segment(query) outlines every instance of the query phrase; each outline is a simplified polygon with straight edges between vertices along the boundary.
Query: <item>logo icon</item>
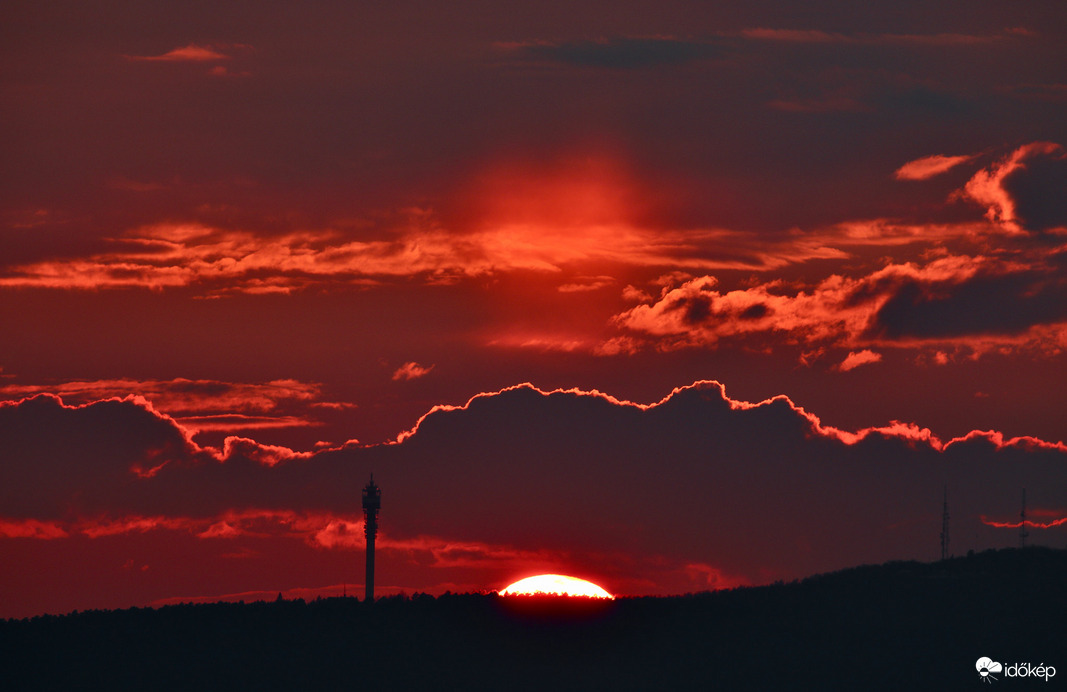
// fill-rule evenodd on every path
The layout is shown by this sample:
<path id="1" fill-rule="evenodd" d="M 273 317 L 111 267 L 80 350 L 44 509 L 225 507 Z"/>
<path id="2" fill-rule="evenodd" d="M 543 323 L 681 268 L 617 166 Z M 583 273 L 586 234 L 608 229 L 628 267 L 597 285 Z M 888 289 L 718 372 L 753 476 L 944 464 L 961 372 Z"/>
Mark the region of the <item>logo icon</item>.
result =
<path id="1" fill-rule="evenodd" d="M 1002 673 L 1003 667 L 1001 663 L 992 661 L 989 657 L 982 657 L 977 660 L 976 664 L 976 668 L 983 682 L 991 683 L 998 679 L 992 673 Z"/>

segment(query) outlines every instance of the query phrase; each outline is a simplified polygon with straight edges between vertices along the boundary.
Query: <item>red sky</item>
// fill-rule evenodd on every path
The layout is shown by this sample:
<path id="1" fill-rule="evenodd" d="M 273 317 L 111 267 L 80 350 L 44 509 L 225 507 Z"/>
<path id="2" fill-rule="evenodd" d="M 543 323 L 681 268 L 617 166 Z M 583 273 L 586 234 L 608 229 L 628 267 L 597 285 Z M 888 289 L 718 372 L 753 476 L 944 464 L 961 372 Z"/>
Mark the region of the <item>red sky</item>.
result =
<path id="1" fill-rule="evenodd" d="M 494 589 L 536 571 L 574 573 L 620 593 L 672 593 L 789 578 L 865 562 L 938 557 L 942 488 L 949 485 L 953 552 L 1017 544 L 1021 488 L 1027 488 L 1031 543 L 1064 546 L 1067 393 L 1067 14 L 1062 3 L 745 3 L 411 3 L 198 3 L 13 1 L 0 8 L 0 158 L 0 617 L 246 594 L 330 594 L 362 582 L 361 488 L 372 470 L 383 489 L 378 586 L 386 592 Z"/>

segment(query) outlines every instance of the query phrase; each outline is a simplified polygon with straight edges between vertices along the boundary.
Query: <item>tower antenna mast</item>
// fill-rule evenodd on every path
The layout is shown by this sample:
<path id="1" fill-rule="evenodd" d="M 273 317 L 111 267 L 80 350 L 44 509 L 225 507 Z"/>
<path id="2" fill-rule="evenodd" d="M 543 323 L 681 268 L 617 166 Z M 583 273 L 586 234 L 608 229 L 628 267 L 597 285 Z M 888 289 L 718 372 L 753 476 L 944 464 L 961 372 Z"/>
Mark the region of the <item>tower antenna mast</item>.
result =
<path id="1" fill-rule="evenodd" d="M 1026 505 L 1026 489 L 1022 488 L 1022 503 L 1020 515 L 1020 525 L 1019 540 L 1020 548 L 1025 548 L 1029 534 L 1027 530 Z"/>
<path id="2" fill-rule="evenodd" d="M 943 513 L 942 518 L 942 527 L 940 536 L 941 546 L 941 559 L 944 560 L 949 557 L 949 511 L 947 495 L 947 483 L 944 487 Z"/>
<path id="3" fill-rule="evenodd" d="M 366 553 L 365 596 L 365 602 L 373 602 L 374 598 L 375 541 L 378 527 L 378 518 L 381 501 L 381 489 L 374 482 L 372 473 L 370 481 L 362 490 L 362 506 L 364 511 L 365 521 Z"/>

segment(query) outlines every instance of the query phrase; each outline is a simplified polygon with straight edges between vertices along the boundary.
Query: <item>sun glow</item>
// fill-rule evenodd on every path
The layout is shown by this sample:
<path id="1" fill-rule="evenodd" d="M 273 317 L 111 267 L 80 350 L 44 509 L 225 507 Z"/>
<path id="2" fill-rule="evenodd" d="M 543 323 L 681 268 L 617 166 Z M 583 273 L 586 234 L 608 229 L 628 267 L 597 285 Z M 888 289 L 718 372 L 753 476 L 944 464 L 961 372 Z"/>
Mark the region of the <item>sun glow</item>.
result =
<path id="1" fill-rule="evenodd" d="M 614 596 L 599 586 L 589 581 L 569 576 L 554 574 L 544 574 L 526 578 L 518 581 L 499 591 L 500 595 L 551 595 L 608 599 L 614 599 Z"/>

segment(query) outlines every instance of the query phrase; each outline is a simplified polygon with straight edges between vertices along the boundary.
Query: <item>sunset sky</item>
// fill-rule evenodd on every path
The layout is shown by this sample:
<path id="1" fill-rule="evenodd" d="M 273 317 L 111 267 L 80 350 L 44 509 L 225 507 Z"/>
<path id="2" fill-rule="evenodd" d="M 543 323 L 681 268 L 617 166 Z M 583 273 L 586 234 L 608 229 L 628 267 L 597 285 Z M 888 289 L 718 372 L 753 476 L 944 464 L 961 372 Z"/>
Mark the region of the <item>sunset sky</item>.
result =
<path id="1" fill-rule="evenodd" d="M 576 575 L 618 594 L 665 594 L 789 579 L 866 562 L 938 558 L 943 488 L 948 485 L 953 553 L 1017 545 L 1021 490 L 1026 487 L 1031 544 L 1067 546 L 1067 9 L 1061 0 L 1026 2 L 461 2 L 8 2 L 0 16 L 0 617 L 229 597 L 336 595 L 362 585 L 363 537 L 359 492 L 372 471 L 382 490 L 378 593 L 493 590 L 540 571 Z"/>

